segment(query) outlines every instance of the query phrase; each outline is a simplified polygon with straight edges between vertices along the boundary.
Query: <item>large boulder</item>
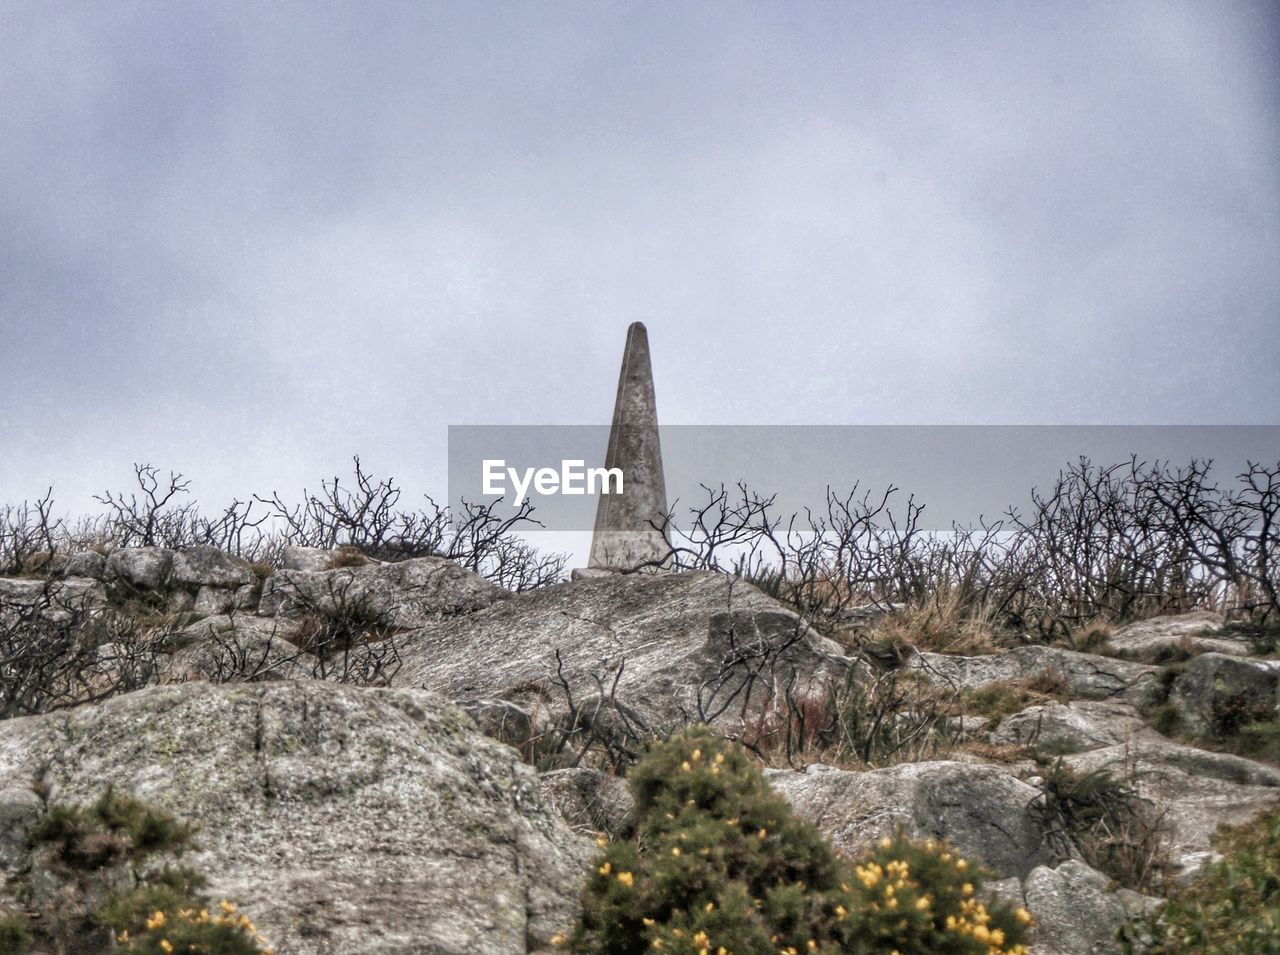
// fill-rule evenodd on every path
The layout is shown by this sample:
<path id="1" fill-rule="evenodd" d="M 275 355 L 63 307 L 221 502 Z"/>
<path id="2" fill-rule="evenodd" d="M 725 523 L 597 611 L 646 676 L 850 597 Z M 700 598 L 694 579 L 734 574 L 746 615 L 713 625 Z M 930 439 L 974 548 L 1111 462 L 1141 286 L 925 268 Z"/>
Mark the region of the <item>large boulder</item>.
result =
<path id="1" fill-rule="evenodd" d="M 18 797 L 38 779 L 51 801 L 88 802 L 110 785 L 199 824 L 201 851 L 185 860 L 208 875 L 211 893 L 238 901 L 280 952 L 322 955 L 522 953 L 547 948 L 551 937 L 571 924 L 592 852 L 590 840 L 571 831 L 540 797 L 535 773 L 513 751 L 482 736 L 459 710 L 426 691 L 362 689 L 307 681 L 256 685 L 156 687 L 69 712 L 0 722 L 0 816 L 17 827 L 34 823 L 39 806 Z M 14 877 L 24 866 L 11 860 L 20 841 L 0 839 L 0 859 Z"/>
<path id="2" fill-rule="evenodd" d="M 51 576 L 68 577 L 84 577 L 101 580 L 105 572 L 106 556 L 94 551 L 77 551 L 70 553 L 56 553 L 49 564 L 49 572 Z"/>
<path id="3" fill-rule="evenodd" d="M 998 766 L 947 761 L 928 761 L 863 772 L 846 771 L 815 764 L 802 771 L 773 771 L 768 774 L 769 783 L 789 801 L 799 817 L 814 823 L 839 849 L 856 856 L 899 827 L 915 838 L 945 838 L 965 857 L 982 863 L 1002 878 L 1025 878 L 1035 867 L 1058 862 L 1045 829 L 1046 824 L 1034 808 L 1041 792 Z"/>
<path id="4" fill-rule="evenodd" d="M 169 584 L 196 589 L 206 586 L 232 589 L 256 583 L 256 577 L 246 560 L 226 553 L 211 545 L 196 545 L 180 549 L 173 555 L 169 577 Z"/>
<path id="5" fill-rule="evenodd" d="M 1131 918 L 1151 908 L 1157 901 L 1132 891 L 1114 888 L 1106 876 L 1078 860 L 1069 860 L 1054 868 L 1042 866 L 1032 871 L 1023 884 L 1023 901 L 1036 920 L 1032 948 L 1036 955 L 1118 955 L 1122 950 L 1117 936 L 1121 926 Z"/>
<path id="6" fill-rule="evenodd" d="M 1198 736 L 1218 740 L 1228 738 L 1251 723 L 1275 719 L 1280 713 L 1280 661 L 1243 659 L 1219 653 L 1206 653 L 1188 662 L 1172 684 L 1168 702 L 1175 708 L 1184 729 Z"/>
<path id="7" fill-rule="evenodd" d="M 964 689 L 977 689 L 997 683 L 1027 680 L 1047 676 L 1060 680 L 1072 698 L 1097 699 L 1118 699 L 1141 705 L 1149 702 L 1158 696 L 1158 667 L 1098 655 L 1036 645 L 986 655 L 962 656 L 928 652 L 917 653 L 908 659 L 907 666 L 932 683 Z"/>
<path id="8" fill-rule="evenodd" d="M 119 588 L 122 583 L 125 589 L 140 591 L 159 591 L 167 586 L 175 553 L 167 548 L 148 546 L 119 549 L 112 553 L 105 563 L 104 579 Z"/>
<path id="9" fill-rule="evenodd" d="M 1223 636 L 1224 614 L 1213 611 L 1201 610 L 1180 614 L 1159 616 L 1132 623 L 1118 629 L 1106 642 L 1113 651 L 1140 658 L 1154 660 L 1165 654 L 1186 651 L 1193 653 L 1217 652 L 1235 655 L 1248 655 L 1249 643 L 1243 639 Z"/>
<path id="10" fill-rule="evenodd" d="M 991 735 L 992 742 L 1032 745 L 1049 752 L 1077 752 L 1116 744 L 1143 735 L 1157 735 L 1143 721 L 1136 708 L 1123 702 L 1103 701 L 1073 701 L 1066 703 L 1051 702 L 1041 705 L 1034 705 L 1002 719 Z"/>
<path id="11" fill-rule="evenodd" d="M 814 632 L 799 617 L 749 584 L 718 573 L 701 572 L 676 574 L 617 574 L 585 578 L 520 594 L 465 617 L 440 620 L 406 635 L 398 683 L 427 686 L 455 699 L 506 699 L 563 713 L 570 694 L 580 713 L 624 712 L 653 728 L 680 721 L 711 722 L 733 732 L 759 716 L 764 706 L 780 702 L 790 686 L 794 696 L 822 695 L 832 679 L 842 678 L 849 664 L 838 645 Z"/>
<path id="12" fill-rule="evenodd" d="M 0 620 L 27 619 L 37 618 L 56 623 L 63 623 L 92 613 L 106 606 L 107 602 L 105 590 L 98 581 L 88 578 L 77 577 L 64 579 L 28 579 L 0 578 Z"/>
<path id="13" fill-rule="evenodd" d="M 353 612 L 382 618 L 391 626 L 399 628 L 419 627 L 441 616 L 475 612 L 508 596 L 506 591 L 479 575 L 443 558 L 423 557 L 394 563 L 361 565 L 321 571 L 280 570 L 265 580 L 258 613 L 264 616 L 291 615 L 313 612 L 322 615 L 340 615 Z"/>
<path id="14" fill-rule="evenodd" d="M 1179 875 L 1190 875 L 1215 856 L 1209 840 L 1221 825 L 1242 825 L 1260 812 L 1280 803 L 1280 769 L 1235 756 L 1178 744 L 1154 734 L 1063 758 L 1066 765 L 1080 774 L 1102 769 L 1120 781 L 1130 785 L 1160 813 L 1167 829 L 1170 858 Z"/>

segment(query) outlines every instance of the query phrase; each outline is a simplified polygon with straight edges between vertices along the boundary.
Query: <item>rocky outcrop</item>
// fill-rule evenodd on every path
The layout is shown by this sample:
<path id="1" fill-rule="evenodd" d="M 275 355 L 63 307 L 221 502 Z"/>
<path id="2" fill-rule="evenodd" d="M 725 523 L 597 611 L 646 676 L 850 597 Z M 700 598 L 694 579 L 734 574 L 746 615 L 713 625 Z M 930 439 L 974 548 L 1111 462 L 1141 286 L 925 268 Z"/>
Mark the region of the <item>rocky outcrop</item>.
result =
<path id="1" fill-rule="evenodd" d="M 987 866 L 999 877 L 1025 877 L 1033 868 L 1058 861 L 1047 840 L 1045 824 L 1033 809 L 1040 792 L 999 766 L 947 761 L 929 761 L 864 772 L 852 772 L 819 765 L 810 766 L 804 771 L 776 771 L 769 774 L 769 783 L 787 798 L 799 816 L 815 824 L 841 849 L 856 856 L 900 826 L 914 837 L 945 838 L 964 856 Z"/>
<path id="2" fill-rule="evenodd" d="M 1125 922 L 1156 904 L 1156 900 L 1125 889 L 1114 890 L 1105 876 L 1078 860 L 1069 860 L 1054 868 L 1043 866 L 1032 871 L 1022 886 L 1022 901 L 1036 918 L 1032 949 L 1038 955 L 1111 955 L 1122 951 L 1116 935 Z"/>
<path id="3" fill-rule="evenodd" d="M 653 728 L 678 720 L 715 717 L 720 726 L 742 719 L 778 697 L 794 676 L 796 692 L 822 694 L 831 679 L 842 678 L 849 664 L 838 645 L 816 633 L 795 615 L 750 585 L 720 574 L 706 573 L 615 575 L 582 579 L 517 595 L 466 617 L 435 621 L 405 636 L 399 682 L 430 687 L 458 701 L 483 698 L 530 702 L 529 709 L 563 711 L 567 701 L 558 680 L 566 682 L 576 702 L 590 709 L 603 690 Z"/>
<path id="4" fill-rule="evenodd" d="M 966 689 L 976 689 L 997 683 L 1024 680 L 1047 676 L 1060 680 L 1071 696 L 1086 699 L 1116 699 L 1143 705 L 1158 695 L 1157 667 L 1097 655 L 1042 646 L 1027 646 L 993 654 L 967 657 L 928 652 L 916 653 L 906 664 L 931 682 Z"/>
<path id="5" fill-rule="evenodd" d="M 1002 720 L 990 736 L 994 742 L 1036 746 L 1048 752 L 1077 752 L 1117 744 L 1146 735 L 1157 736 L 1143 720 L 1136 708 L 1129 704 L 1109 701 L 1075 701 L 1066 703 L 1053 702 L 1031 706 Z"/>
<path id="6" fill-rule="evenodd" d="M 1216 740 L 1232 735 L 1248 724 L 1274 719 L 1280 714 L 1280 661 L 1243 659 L 1218 653 L 1205 653 L 1188 662 L 1173 682 L 1168 700 L 1177 713 L 1185 730 L 1196 736 Z"/>
<path id="7" fill-rule="evenodd" d="M 385 620 L 390 626 L 403 629 L 423 626 L 439 617 L 477 611 L 507 597 L 507 592 L 481 576 L 443 558 L 423 557 L 395 563 L 380 564 L 374 563 L 322 571 L 280 570 L 265 580 L 258 613 L 263 616 L 287 616 L 311 611 L 329 616 L 356 613 Z"/>
<path id="8" fill-rule="evenodd" d="M 1214 856 L 1209 840 L 1220 826 L 1244 824 L 1260 812 L 1280 803 L 1280 769 L 1228 754 L 1214 753 L 1153 736 L 1064 757 L 1065 765 L 1078 772 L 1104 770 L 1123 783 L 1130 785 L 1162 816 L 1167 832 L 1170 858 L 1181 875 L 1189 875 Z"/>
<path id="9" fill-rule="evenodd" d="M 104 588 L 95 580 L 87 578 L 43 579 L 0 578 L 0 616 L 30 618 L 35 617 L 59 624 L 106 607 L 107 597 Z"/>
<path id="10" fill-rule="evenodd" d="M 1116 652 L 1128 656 L 1151 660 L 1172 652 L 1187 653 L 1226 653 L 1242 657 L 1249 653 L 1249 641 L 1223 634 L 1225 623 L 1223 615 L 1213 610 L 1194 610 L 1189 613 L 1171 614 L 1128 623 L 1107 638 L 1107 646 Z"/>
<path id="11" fill-rule="evenodd" d="M 21 870 L 22 842 L 8 837 L 37 819 L 42 805 L 30 790 L 38 779 L 52 801 L 89 802 L 108 784 L 199 824 L 202 852 L 187 859 L 208 875 L 211 892 L 238 900 L 280 951 L 331 955 L 388 953 L 520 953 L 545 947 L 551 936 L 571 923 L 592 849 L 589 840 L 572 832 L 541 798 L 535 773 L 510 749 L 484 738 L 462 712 L 425 691 L 360 689 L 306 681 L 240 686 L 195 685 L 152 688 L 70 712 L 0 722 L 0 815 L 7 823 L 0 854 L 11 875 Z"/>

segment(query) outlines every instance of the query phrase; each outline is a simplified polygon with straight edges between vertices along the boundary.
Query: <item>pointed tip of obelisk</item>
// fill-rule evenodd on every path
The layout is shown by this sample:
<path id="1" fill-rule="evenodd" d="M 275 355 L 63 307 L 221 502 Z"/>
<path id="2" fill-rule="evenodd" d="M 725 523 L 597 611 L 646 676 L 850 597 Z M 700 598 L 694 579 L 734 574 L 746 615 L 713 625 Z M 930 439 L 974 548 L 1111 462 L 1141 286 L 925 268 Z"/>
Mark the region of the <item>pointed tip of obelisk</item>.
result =
<path id="1" fill-rule="evenodd" d="M 629 344 L 633 336 L 643 336 L 647 341 L 647 329 L 645 325 L 642 321 L 634 321 L 629 326 L 627 332 L 627 340 Z"/>

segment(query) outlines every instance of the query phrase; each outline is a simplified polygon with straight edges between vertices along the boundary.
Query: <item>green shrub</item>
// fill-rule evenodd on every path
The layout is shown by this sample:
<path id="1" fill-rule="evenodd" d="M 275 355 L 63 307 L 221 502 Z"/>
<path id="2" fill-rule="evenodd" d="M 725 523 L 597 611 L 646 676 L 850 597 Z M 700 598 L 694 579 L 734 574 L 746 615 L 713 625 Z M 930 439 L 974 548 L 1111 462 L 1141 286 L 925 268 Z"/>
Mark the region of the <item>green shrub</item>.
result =
<path id="1" fill-rule="evenodd" d="M 2 915 L 0 919 L 0 955 L 24 955 L 29 949 L 32 939 L 27 927 L 27 919 L 17 915 Z"/>
<path id="2" fill-rule="evenodd" d="M 774 792 L 745 754 L 705 729 L 694 728 L 653 747 L 631 772 L 630 785 L 636 804 L 629 838 L 607 845 L 584 889 L 584 912 L 570 936 L 554 940 L 572 952 L 625 955 L 657 951 L 690 955 L 776 955 L 780 953 L 880 953 L 897 949 L 902 955 L 1023 953 L 1028 914 L 1002 906 L 989 907 L 980 901 L 981 876 L 941 843 L 916 843 L 899 834 L 854 865 L 836 855 L 815 827 L 794 818 L 786 801 Z"/>
<path id="3" fill-rule="evenodd" d="M 1248 724 L 1241 728 L 1234 748 L 1235 752 L 1257 759 L 1263 759 L 1280 764 L 1280 718 L 1273 718 Z"/>
<path id="4" fill-rule="evenodd" d="M 1216 955 L 1266 955 L 1280 951 L 1280 806 L 1245 825 L 1221 831 L 1214 844 L 1224 857 L 1209 866 L 1187 884 L 1173 887 L 1166 905 L 1156 913 L 1133 921 L 1122 932 L 1126 951 L 1165 955 L 1188 952 Z"/>
<path id="5" fill-rule="evenodd" d="M 195 828 L 132 797 L 118 795 L 109 789 L 88 806 L 52 805 L 28 836 L 34 853 L 31 878 L 45 885 L 60 885 L 53 902 L 22 917 L 0 920 L 0 955 L 26 953 L 33 944 L 58 951 L 98 950 L 114 938 L 116 951 L 149 955 L 169 955 L 174 952 L 196 955 L 269 955 L 270 951 L 250 920 L 225 899 L 215 907 L 204 892 L 205 880 L 198 872 L 158 857 L 176 857 L 194 847 Z"/>
<path id="6" fill-rule="evenodd" d="M 141 861 L 154 854 L 166 852 L 181 854 L 192 842 L 195 828 L 128 796 L 120 796 L 108 788 L 96 802 L 86 807 L 63 805 L 52 806 L 32 831 L 29 838 L 33 845 L 48 844 L 55 846 L 60 859 L 72 868 L 92 870 L 124 860 Z"/>

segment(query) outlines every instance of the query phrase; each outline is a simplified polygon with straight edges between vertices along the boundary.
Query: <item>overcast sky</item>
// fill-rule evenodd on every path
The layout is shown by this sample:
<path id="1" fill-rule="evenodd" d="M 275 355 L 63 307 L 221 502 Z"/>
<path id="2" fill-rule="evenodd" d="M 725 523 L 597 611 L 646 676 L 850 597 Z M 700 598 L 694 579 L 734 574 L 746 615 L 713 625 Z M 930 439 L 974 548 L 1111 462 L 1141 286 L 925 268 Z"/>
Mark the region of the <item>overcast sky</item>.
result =
<path id="1" fill-rule="evenodd" d="M 187 472 L 201 502 L 316 484 L 360 453 L 373 471 L 443 496 L 447 424 L 607 423 L 627 323 L 648 323 L 662 420 L 673 423 L 1276 423 L 1280 396 L 1280 15 L 1276 2 L 751 4 L 62 3 L 0 1 L 0 502 L 39 495 L 49 483 L 69 509 L 84 509 L 90 492 L 127 484 L 134 460 Z"/>

